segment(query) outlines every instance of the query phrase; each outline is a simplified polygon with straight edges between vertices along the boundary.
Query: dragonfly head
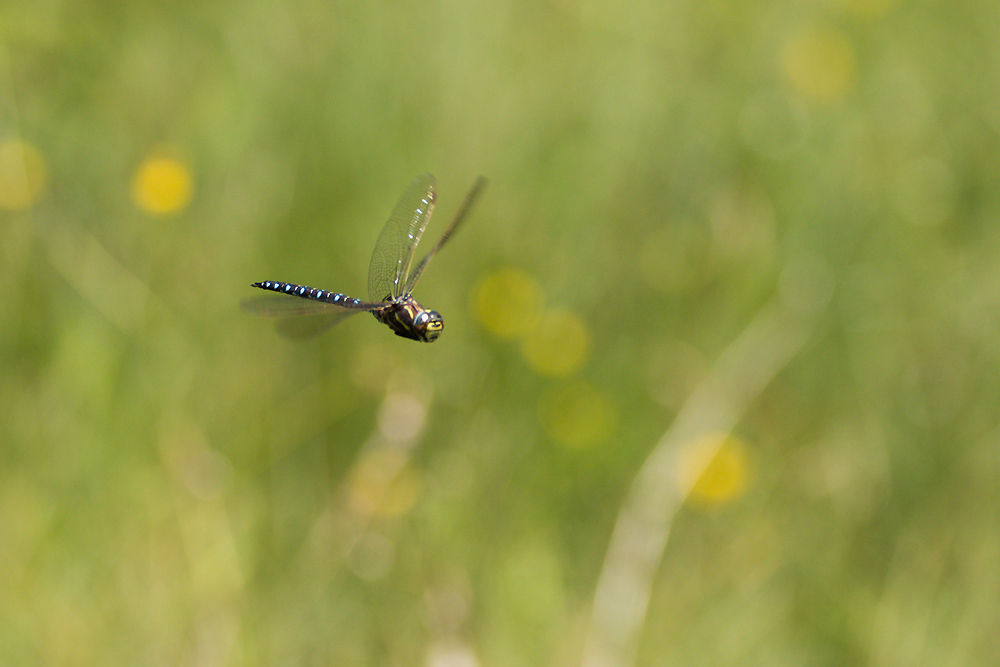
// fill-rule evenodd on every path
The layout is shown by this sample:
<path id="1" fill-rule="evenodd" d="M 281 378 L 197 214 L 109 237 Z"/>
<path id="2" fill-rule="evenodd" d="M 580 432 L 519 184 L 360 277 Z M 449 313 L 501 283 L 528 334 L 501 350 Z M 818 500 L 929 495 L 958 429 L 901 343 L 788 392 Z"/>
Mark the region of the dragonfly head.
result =
<path id="1" fill-rule="evenodd" d="M 414 321 L 415 328 L 420 340 L 424 342 L 432 342 L 438 338 L 443 330 L 443 318 L 437 311 L 429 310 L 424 310 L 418 314 Z"/>

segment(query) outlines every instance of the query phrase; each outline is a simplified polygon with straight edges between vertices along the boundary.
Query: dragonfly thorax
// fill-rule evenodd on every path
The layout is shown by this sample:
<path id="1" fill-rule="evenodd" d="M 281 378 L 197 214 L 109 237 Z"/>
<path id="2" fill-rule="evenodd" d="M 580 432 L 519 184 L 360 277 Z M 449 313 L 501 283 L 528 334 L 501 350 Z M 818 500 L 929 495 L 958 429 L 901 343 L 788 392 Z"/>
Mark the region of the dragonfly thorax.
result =
<path id="1" fill-rule="evenodd" d="M 426 309 L 417 302 L 410 295 L 399 299 L 386 308 L 374 311 L 373 315 L 381 322 L 390 327 L 398 336 L 422 342 L 432 342 L 438 338 L 443 330 L 443 317 L 436 311 Z"/>

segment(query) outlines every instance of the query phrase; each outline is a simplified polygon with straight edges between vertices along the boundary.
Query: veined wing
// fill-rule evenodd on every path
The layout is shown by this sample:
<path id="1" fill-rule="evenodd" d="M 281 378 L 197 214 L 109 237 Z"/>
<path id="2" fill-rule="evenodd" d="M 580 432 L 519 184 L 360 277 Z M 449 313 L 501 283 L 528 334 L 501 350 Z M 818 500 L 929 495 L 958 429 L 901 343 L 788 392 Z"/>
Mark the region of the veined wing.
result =
<path id="1" fill-rule="evenodd" d="M 246 312 L 265 317 L 283 318 L 312 315 L 340 313 L 347 315 L 362 312 L 366 309 L 354 309 L 321 302 L 309 301 L 288 296 L 274 295 L 248 298 L 241 301 L 240 308 Z"/>
<path id="2" fill-rule="evenodd" d="M 416 178 L 398 201 L 378 238 L 372 254 L 369 270 L 369 297 L 371 302 L 380 302 L 405 294 L 415 249 L 429 221 L 436 198 L 434 177 L 427 173 Z"/>
<path id="3" fill-rule="evenodd" d="M 279 318 L 275 325 L 276 332 L 285 337 L 296 339 L 308 338 L 319 334 L 331 328 L 347 317 L 365 311 L 346 308 L 289 296 L 274 295 L 250 298 L 241 301 L 241 307 L 244 311 L 263 316 Z"/>
<path id="4" fill-rule="evenodd" d="M 449 226 L 436 244 L 413 271 L 407 279 L 404 290 L 407 294 L 412 293 L 425 268 L 438 251 L 442 248 L 458 227 L 486 183 L 485 177 L 480 176 L 473 185 Z"/>
<path id="5" fill-rule="evenodd" d="M 262 283 L 256 283 L 252 286 L 272 291 L 277 294 L 246 299 L 241 302 L 241 307 L 244 311 L 263 316 L 281 318 L 276 326 L 278 333 L 291 338 L 306 338 L 320 333 L 334 326 L 347 317 L 357 313 L 381 309 L 384 305 L 365 302 L 337 293 L 286 283 L 269 281 Z"/>

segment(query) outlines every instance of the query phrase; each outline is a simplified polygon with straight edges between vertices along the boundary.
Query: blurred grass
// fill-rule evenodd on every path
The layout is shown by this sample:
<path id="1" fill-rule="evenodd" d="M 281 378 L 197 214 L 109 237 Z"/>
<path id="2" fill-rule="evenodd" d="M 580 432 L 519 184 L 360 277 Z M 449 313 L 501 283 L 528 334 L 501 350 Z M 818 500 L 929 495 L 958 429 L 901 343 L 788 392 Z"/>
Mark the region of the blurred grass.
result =
<path id="1" fill-rule="evenodd" d="M 392 6 L 300 1 L 118 4 L 11 0 L 0 12 L 0 664 L 577 665 L 602 630 L 589 620 L 613 532 L 636 478 L 681 409 L 720 368 L 753 368 L 719 361 L 772 303 L 808 316 L 803 349 L 740 412 L 730 440 L 709 430 L 679 444 L 682 465 L 661 484 L 698 501 L 680 505 L 649 582 L 647 609 L 623 597 L 609 625 L 637 616 L 642 633 L 609 664 L 758 664 L 994 665 L 1000 631 L 998 388 L 1000 303 L 998 6 L 982 0 L 954 3 L 844 0 L 810 3 L 398 3 Z M 438 234 L 478 173 L 491 183 L 465 226 L 424 276 L 416 297 L 445 315 L 447 332 L 431 347 L 398 339 L 370 317 L 355 317 L 315 341 L 295 345 L 237 309 L 255 280 L 288 280 L 362 296 L 372 244 L 399 193 L 422 170 L 439 177 L 438 209 L 427 236 Z M 736 391 L 756 378 L 724 377 Z"/>

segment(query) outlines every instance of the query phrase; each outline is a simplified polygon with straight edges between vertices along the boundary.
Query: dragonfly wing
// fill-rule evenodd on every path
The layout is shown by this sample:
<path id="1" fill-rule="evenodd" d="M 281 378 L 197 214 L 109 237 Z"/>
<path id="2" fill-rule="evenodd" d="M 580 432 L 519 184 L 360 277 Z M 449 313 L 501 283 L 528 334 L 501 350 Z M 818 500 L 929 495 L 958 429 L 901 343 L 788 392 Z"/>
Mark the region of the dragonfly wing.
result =
<path id="1" fill-rule="evenodd" d="M 372 302 L 381 302 L 404 294 L 410 273 L 414 252 L 430 219 L 436 198 L 434 176 L 424 173 L 414 181 L 396 204 L 375 245 L 369 268 L 369 297 Z"/>
<path id="2" fill-rule="evenodd" d="M 407 279 L 405 287 L 405 293 L 410 294 L 415 287 L 424 270 L 430 261 L 449 239 L 463 220 L 471 206 L 487 182 L 484 176 L 480 176 L 473 185 L 449 226 L 445 231 L 437 243 L 428 253 L 419 264 L 411 273 Z"/>
<path id="3" fill-rule="evenodd" d="M 347 315 L 363 311 L 356 309 L 342 307 L 332 304 L 290 296 L 280 295 L 269 295 L 244 299 L 240 304 L 243 311 L 266 317 L 290 317 L 338 313 L 343 313 Z"/>
<path id="4" fill-rule="evenodd" d="M 344 311 L 340 312 L 323 313 L 303 316 L 278 319 L 275 323 L 275 329 L 278 334 L 286 338 L 301 340 L 316 336 L 335 326 L 348 317 L 362 311 Z"/>
<path id="5" fill-rule="evenodd" d="M 284 295 L 272 295 L 246 299 L 241 302 L 241 308 L 246 312 L 266 317 L 279 318 L 275 326 L 276 331 L 281 335 L 288 338 L 301 339 L 317 335 L 331 328 L 347 317 L 362 311 Z"/>

